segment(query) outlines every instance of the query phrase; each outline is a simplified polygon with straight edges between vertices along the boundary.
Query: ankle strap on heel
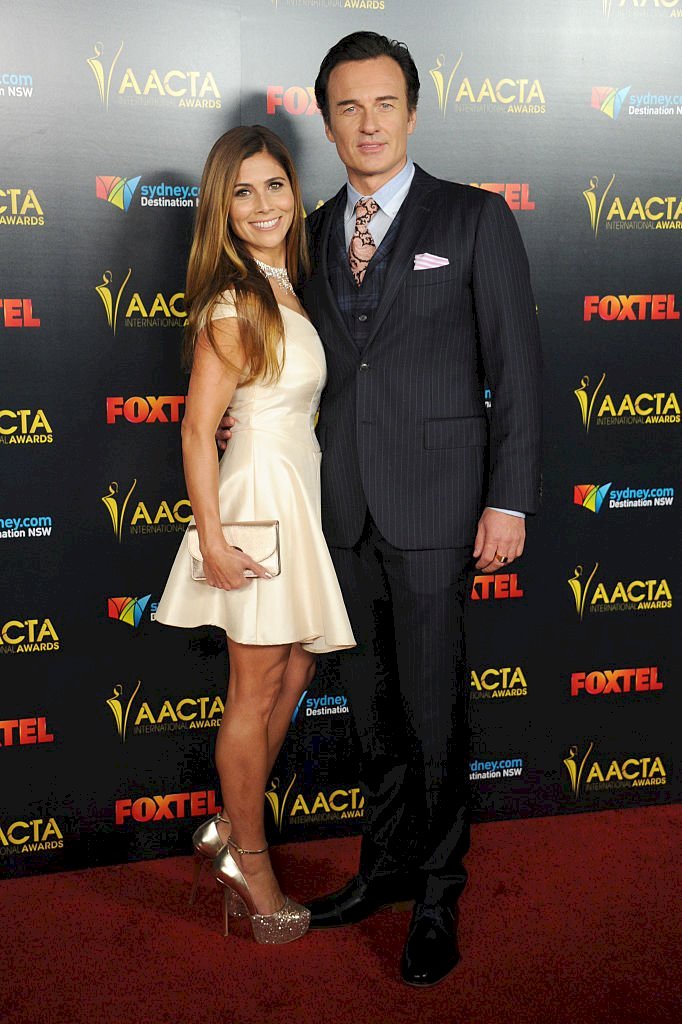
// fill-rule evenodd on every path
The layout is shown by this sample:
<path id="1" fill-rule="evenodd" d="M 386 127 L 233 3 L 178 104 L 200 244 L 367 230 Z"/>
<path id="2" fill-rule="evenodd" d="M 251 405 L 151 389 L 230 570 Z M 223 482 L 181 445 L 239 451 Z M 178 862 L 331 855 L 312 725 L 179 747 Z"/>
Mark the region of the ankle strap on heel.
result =
<path id="1" fill-rule="evenodd" d="M 241 855 L 251 855 L 266 853 L 269 848 L 268 844 L 261 850 L 252 851 L 243 849 L 229 837 L 227 841 L 229 846 L 233 848 Z"/>
<path id="2" fill-rule="evenodd" d="M 231 820 L 228 818 L 222 817 L 221 814 L 217 814 L 217 819 L 222 822 L 226 824 L 231 824 Z"/>

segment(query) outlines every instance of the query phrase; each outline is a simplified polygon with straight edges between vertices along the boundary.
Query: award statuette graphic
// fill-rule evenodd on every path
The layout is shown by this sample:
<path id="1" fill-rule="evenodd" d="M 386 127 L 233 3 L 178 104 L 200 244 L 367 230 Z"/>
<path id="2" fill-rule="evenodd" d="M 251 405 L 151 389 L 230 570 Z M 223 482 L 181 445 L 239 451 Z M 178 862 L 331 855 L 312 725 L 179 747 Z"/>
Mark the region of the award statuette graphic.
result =
<path id="1" fill-rule="evenodd" d="M 444 54 L 438 55 L 436 59 L 436 67 L 428 71 L 433 80 L 436 87 L 439 109 L 445 118 L 449 95 L 454 76 L 463 58 L 463 51 L 461 51 L 459 57 L 454 66 L 446 83 L 444 76 L 441 70 L 444 62 Z"/>
<path id="2" fill-rule="evenodd" d="M 570 782 L 573 797 L 577 800 L 580 794 L 580 790 L 585 764 L 594 746 L 594 742 L 591 742 L 579 766 L 577 762 L 578 746 L 572 745 L 569 749 L 569 753 L 567 757 L 563 759 L 563 763 L 567 770 Z"/>
<path id="3" fill-rule="evenodd" d="M 125 742 L 129 715 L 132 703 L 139 690 L 142 682 L 138 680 L 137 685 L 135 689 L 125 705 L 122 700 L 123 696 L 123 688 L 122 684 L 115 684 L 112 696 L 105 701 L 112 712 L 115 720 L 117 730 L 122 742 Z"/>
<path id="4" fill-rule="evenodd" d="M 97 82 L 101 102 L 105 109 L 108 110 L 110 92 L 112 75 L 117 61 L 122 51 L 124 45 L 122 41 L 118 50 L 112 62 L 105 82 L 105 73 L 104 66 L 100 59 L 103 55 L 104 49 L 102 42 L 98 42 L 94 44 L 94 56 L 87 59 L 87 63 L 91 69 Z"/>
<path id="5" fill-rule="evenodd" d="M 118 502 L 119 486 L 117 481 L 110 482 L 108 493 L 100 499 L 106 507 L 110 515 L 114 532 L 119 544 L 121 541 L 126 509 L 128 502 L 137 482 L 135 477 L 120 510 Z"/>
<path id="6" fill-rule="evenodd" d="M 606 376 L 604 371 L 598 384 L 595 388 L 591 398 L 588 397 L 588 388 L 590 383 L 590 379 L 588 375 L 584 375 L 581 379 L 580 386 L 574 392 L 580 406 L 582 420 L 586 433 L 589 432 L 594 405 L 595 401 L 604 381 Z"/>
<path id="7" fill-rule="evenodd" d="M 591 225 L 595 238 L 597 238 L 604 204 L 607 195 L 615 179 L 615 174 L 614 172 L 609 183 L 604 190 L 599 200 L 598 198 L 597 191 L 599 184 L 599 178 L 595 176 L 590 177 L 590 185 L 582 194 L 586 202 L 588 207 Z"/>
<path id="8" fill-rule="evenodd" d="M 105 309 L 108 323 L 114 335 L 116 334 L 118 311 L 121 298 L 132 272 L 132 268 L 128 268 L 128 272 L 121 286 L 118 291 L 115 304 L 111 288 L 110 287 L 114 276 L 110 270 L 106 270 L 102 276 L 102 282 L 95 288 L 101 299 Z"/>
<path id="9" fill-rule="evenodd" d="M 583 565 L 576 565 L 574 572 L 574 576 L 567 581 L 573 592 L 577 612 L 582 622 L 584 610 L 592 581 L 600 563 L 595 563 L 594 567 L 585 585 L 582 584 L 583 569 Z"/>
<path id="10" fill-rule="evenodd" d="M 294 774 L 281 802 L 278 791 L 280 783 L 278 778 L 273 778 L 270 784 L 270 789 L 266 791 L 265 796 L 271 808 L 277 829 L 281 832 L 282 828 L 285 809 L 289 795 L 297 776 L 298 775 Z"/>

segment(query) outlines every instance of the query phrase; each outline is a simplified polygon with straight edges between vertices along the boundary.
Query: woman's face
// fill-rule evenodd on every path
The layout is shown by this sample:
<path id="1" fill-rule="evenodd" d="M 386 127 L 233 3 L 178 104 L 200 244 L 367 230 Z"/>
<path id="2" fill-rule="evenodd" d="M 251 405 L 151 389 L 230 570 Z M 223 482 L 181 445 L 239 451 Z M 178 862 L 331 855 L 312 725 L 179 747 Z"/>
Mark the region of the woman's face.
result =
<path id="1" fill-rule="evenodd" d="M 229 210 L 229 221 L 234 234 L 245 242 L 251 255 L 271 265 L 281 266 L 285 264 L 285 239 L 293 220 L 295 203 L 291 186 L 283 167 L 267 152 L 261 152 L 244 160 L 241 165 Z"/>

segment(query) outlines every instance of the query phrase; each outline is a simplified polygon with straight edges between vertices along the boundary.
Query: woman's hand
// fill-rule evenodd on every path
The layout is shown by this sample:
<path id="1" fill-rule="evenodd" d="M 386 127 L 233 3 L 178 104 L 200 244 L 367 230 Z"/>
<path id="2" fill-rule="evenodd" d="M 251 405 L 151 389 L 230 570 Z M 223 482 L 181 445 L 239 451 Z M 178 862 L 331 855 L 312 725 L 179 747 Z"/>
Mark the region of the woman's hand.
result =
<path id="1" fill-rule="evenodd" d="M 221 547 L 213 548 L 206 551 L 202 550 L 204 569 L 208 585 L 217 588 L 226 590 L 239 589 L 251 582 L 252 577 L 244 577 L 244 570 L 252 570 L 257 577 L 265 579 L 272 579 L 271 575 L 260 565 L 249 556 L 237 548 L 225 544 Z"/>
<path id="2" fill-rule="evenodd" d="M 238 421 L 229 413 L 229 410 L 225 410 L 225 412 L 219 423 L 216 433 L 216 443 L 220 451 L 225 451 L 228 443 L 232 436 L 231 429 Z"/>

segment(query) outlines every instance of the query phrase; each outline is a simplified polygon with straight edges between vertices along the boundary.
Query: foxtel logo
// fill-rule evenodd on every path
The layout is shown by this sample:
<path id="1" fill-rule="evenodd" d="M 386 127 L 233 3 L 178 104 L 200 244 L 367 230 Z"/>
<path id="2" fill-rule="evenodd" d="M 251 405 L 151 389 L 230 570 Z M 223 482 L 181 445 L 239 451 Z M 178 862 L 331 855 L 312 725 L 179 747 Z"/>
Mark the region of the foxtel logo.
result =
<path id="1" fill-rule="evenodd" d="M 584 321 L 590 321 L 596 316 L 606 321 L 680 320 L 680 313 L 675 307 L 675 294 L 635 294 L 633 295 L 608 295 L 601 297 L 597 295 L 585 295 L 584 300 Z"/>
<path id="2" fill-rule="evenodd" d="M 471 182 L 470 185 L 478 188 L 502 195 L 510 209 L 514 210 L 525 211 L 535 210 L 536 206 L 535 202 L 530 198 L 529 191 L 530 187 L 529 183 L 479 183 Z"/>
<path id="3" fill-rule="evenodd" d="M 41 326 L 41 320 L 33 315 L 32 299 L 26 298 L 6 298 L 0 300 L 0 309 L 2 312 L 2 325 L 6 328 L 37 328 Z"/>
<path id="4" fill-rule="evenodd" d="M 291 86 L 285 90 L 282 85 L 268 85 L 266 93 L 266 115 L 274 115 L 278 107 L 282 107 L 288 114 L 296 116 L 301 115 L 312 115 L 320 112 L 316 102 L 313 86 Z"/>
<path id="5" fill-rule="evenodd" d="M 216 801 L 216 794 L 214 790 L 204 790 L 164 795 L 144 796 L 136 799 L 128 798 L 117 800 L 115 804 L 115 824 L 120 825 L 129 819 L 137 822 L 144 823 L 182 819 L 188 817 L 200 817 L 220 813 L 221 807 Z"/>
<path id="6" fill-rule="evenodd" d="M 33 717 L 0 721 L 0 748 L 18 745 L 33 745 L 54 742 L 54 735 L 48 731 L 45 717 Z"/>
<path id="7" fill-rule="evenodd" d="M 106 424 L 114 424 L 120 417 L 133 424 L 146 423 L 176 423 L 180 421 L 182 408 L 185 403 L 185 395 L 168 395 L 154 396 L 133 396 L 126 399 L 121 396 L 106 397 Z"/>
<path id="8" fill-rule="evenodd" d="M 471 600 L 478 601 L 522 598 L 525 594 L 518 582 L 518 575 L 514 573 L 510 574 L 490 574 L 478 575 L 474 577 L 471 594 Z"/>
<path id="9" fill-rule="evenodd" d="M 635 692 L 649 692 L 663 690 L 663 680 L 659 678 L 657 666 L 646 667 L 594 670 L 587 672 L 576 672 L 571 674 L 571 696 L 575 697 L 582 693 L 593 695 L 614 694 L 627 694 Z"/>

